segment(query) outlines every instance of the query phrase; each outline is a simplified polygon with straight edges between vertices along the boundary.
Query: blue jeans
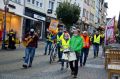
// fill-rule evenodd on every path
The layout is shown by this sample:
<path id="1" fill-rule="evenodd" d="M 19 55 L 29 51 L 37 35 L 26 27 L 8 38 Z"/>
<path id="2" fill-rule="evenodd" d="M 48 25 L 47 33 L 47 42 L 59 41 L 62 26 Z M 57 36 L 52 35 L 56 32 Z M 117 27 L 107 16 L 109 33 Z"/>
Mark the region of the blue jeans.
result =
<path id="1" fill-rule="evenodd" d="M 53 42 L 47 41 L 46 43 L 45 50 L 45 54 L 47 54 L 47 49 L 49 45 L 49 54 L 50 54 L 52 43 Z"/>
<path id="2" fill-rule="evenodd" d="M 99 44 L 95 44 L 94 46 L 93 44 L 94 56 L 94 57 L 98 56 L 99 48 Z"/>
<path id="3" fill-rule="evenodd" d="M 83 48 L 81 51 L 80 60 L 80 64 L 86 65 L 85 64 L 88 56 L 89 50 L 89 48 Z M 84 56 L 84 60 L 82 60 L 83 58 L 83 54 Z"/>
<path id="4" fill-rule="evenodd" d="M 25 56 L 24 63 L 28 65 L 29 66 L 33 65 L 32 64 L 35 53 L 35 49 L 37 48 L 33 47 L 26 47 L 25 52 Z"/>

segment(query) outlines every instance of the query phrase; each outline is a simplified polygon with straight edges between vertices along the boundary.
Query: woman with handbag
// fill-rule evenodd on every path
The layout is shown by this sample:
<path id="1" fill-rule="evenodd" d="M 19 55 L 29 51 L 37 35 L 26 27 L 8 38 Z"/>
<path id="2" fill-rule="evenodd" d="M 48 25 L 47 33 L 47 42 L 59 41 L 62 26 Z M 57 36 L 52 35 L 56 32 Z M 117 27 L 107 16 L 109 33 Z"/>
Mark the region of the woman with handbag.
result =
<path id="1" fill-rule="evenodd" d="M 70 36 L 68 33 L 64 33 L 63 38 L 61 40 L 61 46 L 60 50 L 61 56 L 61 70 L 65 69 L 64 68 L 64 62 L 66 62 L 66 66 L 68 69 L 68 60 L 67 56 L 69 52 L 69 48 Z"/>
<path id="2" fill-rule="evenodd" d="M 69 53 L 74 53 L 73 56 L 75 53 L 76 57 L 76 60 L 70 60 L 69 65 L 70 63 L 71 72 L 71 76 L 72 74 L 74 78 L 77 78 L 78 70 L 78 64 L 81 50 L 83 47 L 83 41 L 82 37 L 80 37 L 79 33 L 80 35 L 80 30 L 79 29 L 75 29 L 73 32 L 73 35 L 71 39 L 70 40 L 70 50 L 71 52 Z M 73 64 L 74 64 L 74 65 L 73 66 Z"/>

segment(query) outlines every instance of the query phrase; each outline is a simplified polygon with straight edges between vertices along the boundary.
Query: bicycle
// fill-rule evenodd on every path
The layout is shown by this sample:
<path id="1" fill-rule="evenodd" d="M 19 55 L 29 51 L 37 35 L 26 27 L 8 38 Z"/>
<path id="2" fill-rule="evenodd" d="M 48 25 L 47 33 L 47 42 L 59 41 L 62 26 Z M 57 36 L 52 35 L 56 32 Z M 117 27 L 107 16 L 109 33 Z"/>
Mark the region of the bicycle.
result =
<path id="1" fill-rule="evenodd" d="M 55 43 L 53 43 L 51 48 L 50 57 L 50 64 L 54 62 L 57 56 L 57 44 Z"/>

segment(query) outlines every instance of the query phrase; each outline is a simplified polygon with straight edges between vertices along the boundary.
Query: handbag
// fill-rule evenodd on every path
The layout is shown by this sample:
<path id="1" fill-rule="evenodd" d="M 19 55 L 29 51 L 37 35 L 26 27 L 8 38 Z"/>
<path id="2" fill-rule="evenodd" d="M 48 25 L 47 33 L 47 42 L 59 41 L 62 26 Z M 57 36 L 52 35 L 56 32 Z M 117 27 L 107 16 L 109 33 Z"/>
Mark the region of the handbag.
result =
<path id="1" fill-rule="evenodd" d="M 69 57 L 68 59 L 68 53 L 63 53 L 62 55 L 62 59 L 66 61 L 68 61 Z"/>
<path id="2" fill-rule="evenodd" d="M 70 52 L 68 55 L 68 61 L 73 61 L 77 60 L 77 58 L 75 52 Z"/>

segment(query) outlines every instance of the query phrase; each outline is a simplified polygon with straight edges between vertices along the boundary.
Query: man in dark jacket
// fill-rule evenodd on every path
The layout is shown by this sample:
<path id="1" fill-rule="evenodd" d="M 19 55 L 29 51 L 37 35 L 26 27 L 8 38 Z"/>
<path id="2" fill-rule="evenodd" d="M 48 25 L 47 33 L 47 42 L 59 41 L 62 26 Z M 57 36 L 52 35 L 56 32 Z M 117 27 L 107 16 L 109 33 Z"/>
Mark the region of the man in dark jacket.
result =
<path id="1" fill-rule="evenodd" d="M 23 67 L 26 68 L 33 66 L 32 65 L 33 59 L 35 54 L 35 50 L 37 47 L 38 39 L 38 35 L 39 34 L 35 33 L 34 29 L 30 29 L 30 31 L 27 35 L 26 33 L 24 40 L 27 42 L 25 51 L 25 55 Z"/>

